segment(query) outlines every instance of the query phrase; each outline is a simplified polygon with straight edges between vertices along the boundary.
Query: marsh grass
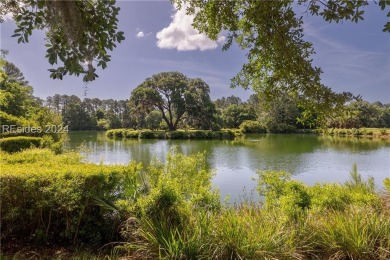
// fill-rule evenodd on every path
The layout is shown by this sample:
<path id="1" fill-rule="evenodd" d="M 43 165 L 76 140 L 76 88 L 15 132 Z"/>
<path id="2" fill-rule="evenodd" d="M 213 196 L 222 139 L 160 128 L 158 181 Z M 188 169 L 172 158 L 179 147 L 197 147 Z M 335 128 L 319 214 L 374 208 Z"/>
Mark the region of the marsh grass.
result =
<path id="1" fill-rule="evenodd" d="M 328 255 L 332 259 L 390 259 L 390 219 L 386 215 L 377 212 L 371 208 L 367 207 L 358 207 L 352 205 L 344 211 L 329 211 L 324 214 L 319 214 L 311 218 L 310 225 L 313 230 L 316 230 L 316 243 L 320 250 L 321 254 Z"/>

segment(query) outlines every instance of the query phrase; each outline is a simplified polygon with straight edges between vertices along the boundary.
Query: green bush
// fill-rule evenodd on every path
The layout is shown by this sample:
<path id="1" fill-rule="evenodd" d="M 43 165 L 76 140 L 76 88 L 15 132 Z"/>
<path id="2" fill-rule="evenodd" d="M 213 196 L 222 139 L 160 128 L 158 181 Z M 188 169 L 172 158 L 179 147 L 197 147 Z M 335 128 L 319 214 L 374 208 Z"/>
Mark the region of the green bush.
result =
<path id="1" fill-rule="evenodd" d="M 283 123 L 277 124 L 270 124 L 270 123 L 266 125 L 267 132 L 272 133 L 293 133 L 297 131 L 296 126 Z"/>
<path id="2" fill-rule="evenodd" d="M 258 172 L 259 176 L 258 189 L 260 195 L 265 197 L 265 206 L 271 208 L 277 208 L 289 218 L 295 218 L 302 213 L 308 208 L 314 212 L 322 212 L 328 210 L 343 210 L 351 205 L 364 206 L 370 205 L 374 208 L 380 208 L 380 200 L 378 196 L 375 192 L 373 179 L 369 178 L 367 181 L 363 181 L 359 173 L 357 172 L 356 165 L 354 165 L 351 172 L 350 180 L 343 185 L 337 184 L 318 184 L 309 187 L 295 180 L 292 180 L 290 174 L 283 172 Z"/>
<path id="3" fill-rule="evenodd" d="M 193 131 L 189 131 L 189 138 L 192 139 L 206 139 L 210 138 L 210 135 L 209 137 L 208 132 L 201 130 L 191 130 Z"/>
<path id="4" fill-rule="evenodd" d="M 107 138 L 130 138 L 153 139 L 233 139 L 237 136 L 241 135 L 241 130 L 235 131 L 228 129 L 219 131 L 201 130 L 179 130 L 166 132 L 164 131 L 155 131 L 147 129 L 142 130 L 124 129 L 113 129 L 106 131 Z"/>
<path id="5" fill-rule="evenodd" d="M 188 131 L 178 130 L 177 131 L 173 131 L 167 132 L 167 138 L 170 139 L 189 139 L 190 137 L 190 133 Z"/>
<path id="6" fill-rule="evenodd" d="M 138 130 L 129 129 L 125 129 L 123 130 L 124 132 L 123 137 L 126 138 L 138 138 L 140 133 Z"/>
<path id="7" fill-rule="evenodd" d="M 2 202 L 1 212 L 2 242 L 17 241 L 43 243 L 42 242 L 99 244 L 117 239 L 117 228 L 121 221 L 118 214 L 113 214 L 107 211 L 99 205 L 98 201 L 115 201 L 123 196 L 123 192 L 127 187 L 125 182 L 126 176 L 137 175 L 137 168 L 132 164 L 125 166 L 107 166 L 82 163 L 78 154 L 71 154 L 56 155 L 52 152 L 47 150 L 26 150 L 26 151 L 2 157 L 0 191 Z"/>
<path id="8" fill-rule="evenodd" d="M 357 136 L 363 135 L 363 131 L 355 128 L 352 128 L 351 131 L 352 135 Z"/>
<path id="9" fill-rule="evenodd" d="M 259 122 L 257 121 L 247 120 L 240 124 L 240 130 L 244 133 L 266 133 L 266 130 L 264 126 Z"/>
<path id="10" fill-rule="evenodd" d="M 44 139 L 40 137 L 15 136 L 17 137 L 9 137 L 0 139 L 0 146 L 1 150 L 8 152 L 12 152 L 11 153 L 34 147 L 39 147 L 48 146 L 48 144 L 44 143 Z"/>
<path id="11" fill-rule="evenodd" d="M 144 139 L 158 139 L 159 136 L 160 135 L 156 134 L 160 132 L 149 130 L 150 129 L 145 129 L 140 131 L 139 132 L 139 138 Z"/>

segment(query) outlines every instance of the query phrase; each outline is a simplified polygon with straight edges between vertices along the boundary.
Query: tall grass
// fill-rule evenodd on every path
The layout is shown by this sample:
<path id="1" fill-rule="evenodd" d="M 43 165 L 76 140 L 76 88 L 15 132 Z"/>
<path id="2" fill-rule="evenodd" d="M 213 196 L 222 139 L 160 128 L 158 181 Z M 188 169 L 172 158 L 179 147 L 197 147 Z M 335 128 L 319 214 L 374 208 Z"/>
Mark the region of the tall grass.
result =
<path id="1" fill-rule="evenodd" d="M 329 211 L 325 214 L 317 214 L 310 219 L 310 227 L 317 232 L 315 241 L 318 246 L 320 254 L 328 256 L 332 259 L 390 259 L 390 221 L 389 217 L 382 213 L 376 211 L 369 207 L 359 207 L 352 205 L 344 211 Z"/>

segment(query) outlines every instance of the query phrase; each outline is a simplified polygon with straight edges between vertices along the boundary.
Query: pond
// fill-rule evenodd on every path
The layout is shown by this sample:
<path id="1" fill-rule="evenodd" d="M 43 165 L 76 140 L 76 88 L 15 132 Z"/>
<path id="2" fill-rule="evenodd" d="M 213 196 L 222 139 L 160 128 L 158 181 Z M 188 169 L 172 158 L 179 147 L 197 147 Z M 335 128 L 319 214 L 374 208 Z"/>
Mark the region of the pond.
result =
<path id="1" fill-rule="evenodd" d="M 383 179 L 390 176 L 390 142 L 381 139 L 373 140 L 365 138 L 339 137 L 320 136 L 308 134 L 276 134 L 248 135 L 244 138 L 236 140 L 156 140 L 140 139 L 112 140 L 106 138 L 104 132 L 89 131 L 89 132 L 70 132 L 68 147 L 73 149 L 83 145 L 83 152 L 89 162 L 109 164 L 125 164 L 132 160 L 148 165 L 153 158 L 163 161 L 171 148 L 176 147 L 177 151 L 188 155 L 205 151 L 208 162 L 216 173 L 213 179 L 213 186 L 219 188 L 222 199 L 229 194 L 231 202 L 242 200 L 243 196 L 257 198 L 255 190 L 257 184 L 256 179 L 256 170 L 282 170 L 292 173 L 294 179 L 300 180 L 309 185 L 328 182 L 343 182 L 347 180 L 353 164 L 356 163 L 358 170 L 364 178 L 372 175 L 379 190 L 383 185 Z"/>

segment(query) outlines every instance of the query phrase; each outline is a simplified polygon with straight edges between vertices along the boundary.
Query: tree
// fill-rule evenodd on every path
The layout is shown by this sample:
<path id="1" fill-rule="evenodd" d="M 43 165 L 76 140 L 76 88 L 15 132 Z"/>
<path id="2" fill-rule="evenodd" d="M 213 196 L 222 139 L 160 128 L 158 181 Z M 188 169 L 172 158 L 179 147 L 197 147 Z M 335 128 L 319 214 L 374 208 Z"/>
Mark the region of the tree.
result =
<path id="1" fill-rule="evenodd" d="M 162 122 L 162 117 L 160 111 L 155 110 L 153 111 L 152 111 L 146 116 L 145 121 L 146 127 L 150 129 L 155 130 L 159 128 L 160 126 L 161 120 Z"/>
<path id="2" fill-rule="evenodd" d="M 154 75 L 147 79 L 132 91 L 130 99 L 130 107 L 139 114 L 147 114 L 154 110 L 160 110 L 162 118 L 166 123 L 170 131 L 176 130 L 179 123 L 185 118 L 200 122 L 200 117 L 212 117 L 212 109 L 213 105 L 209 96 L 209 86 L 200 79 L 189 79 L 181 73 L 177 72 L 165 72 Z M 204 122 L 199 125 L 205 126 Z M 202 115 L 203 112 L 207 113 Z"/>
<path id="3" fill-rule="evenodd" d="M 239 127 L 243 121 L 248 120 L 256 120 L 256 116 L 255 111 L 245 104 L 238 105 L 234 104 L 232 104 L 225 108 L 222 112 L 222 117 L 224 124 L 225 127 L 230 128 L 239 128 Z"/>
<path id="4" fill-rule="evenodd" d="M 266 128 L 268 132 L 283 132 L 296 127 L 297 122 L 297 118 L 300 118 L 300 113 L 296 101 L 291 97 L 287 95 L 281 95 L 273 100 L 271 103 L 266 102 L 260 99 L 259 101 L 262 108 L 259 118 L 262 123 Z"/>
<path id="5" fill-rule="evenodd" d="M 243 48 L 249 49 L 248 57 L 249 61 L 233 81 L 233 84 L 242 84 L 247 87 L 257 76 L 262 76 L 260 80 L 268 84 L 280 81 L 281 77 L 288 77 L 287 83 L 301 72 L 305 72 L 301 78 L 310 79 L 317 78 L 319 70 L 311 67 L 311 62 L 308 58 L 313 52 L 311 44 L 303 40 L 302 19 L 297 17 L 292 8 L 294 0 L 278 1 L 234 0 L 229 1 L 197 0 L 170 0 L 180 8 L 186 3 L 188 14 L 196 14 L 194 26 L 202 32 L 206 32 L 209 37 L 216 40 L 222 29 L 230 32 L 227 43 L 223 49 L 228 49 L 234 40 Z M 60 78 L 68 72 L 77 75 L 84 73 L 84 80 L 94 80 L 96 76 L 92 60 L 97 59 L 97 65 L 104 69 L 110 58 L 106 51 L 116 47 L 115 43 L 124 40 L 123 33 L 117 31 L 117 18 L 120 8 L 115 6 L 116 0 L 102 1 L 83 0 L 79 1 L 8 0 L 1 0 L 0 5 L 0 23 L 7 13 L 13 13 L 17 26 L 14 37 L 18 37 L 18 42 L 28 42 L 28 38 L 32 33 L 33 29 L 48 29 L 47 38 L 48 44 L 47 57 L 51 65 L 56 64 L 59 57 L 65 66 L 52 70 L 51 77 Z M 378 4 L 383 11 L 389 5 L 389 1 L 381 0 L 377 2 L 368 0 L 336 0 L 330 1 L 300 0 L 296 4 L 306 5 L 308 14 L 322 16 L 324 20 L 329 22 L 349 20 L 356 22 L 363 20 L 364 8 L 370 4 Z M 390 33 L 390 22 L 387 22 L 383 30 Z M 253 72 L 257 73 L 246 80 L 246 75 Z M 88 65 L 86 69 L 82 68 L 85 61 Z M 273 72 L 267 77 L 267 71 Z M 256 68 L 255 64 L 262 65 Z"/>
<path id="6" fill-rule="evenodd" d="M 187 124 L 191 127 L 198 129 L 212 129 L 219 128 L 215 126 L 214 115 L 216 111 L 215 105 L 211 100 L 209 94 L 210 90 L 208 85 L 202 80 L 198 78 L 194 79 L 189 79 L 188 84 L 188 88 L 185 93 L 186 107 L 186 116 L 185 120 Z"/>
<path id="7" fill-rule="evenodd" d="M 17 82 L 19 85 L 24 86 L 28 86 L 29 83 L 25 78 L 23 74 L 18 67 L 14 64 L 6 60 L 3 68 L 4 72 L 8 75 L 8 81 L 11 82 Z"/>
<path id="8" fill-rule="evenodd" d="M 298 99 L 302 106 L 307 106 L 312 111 L 322 111 L 316 115 L 319 120 L 326 118 L 326 114 L 343 106 L 345 102 L 351 99 L 352 95 L 348 93 L 336 94 L 320 82 L 321 69 L 313 66 L 311 56 L 314 52 L 312 44 L 303 39 L 303 20 L 296 15 L 293 9 L 294 0 L 280 1 L 234 0 L 230 1 L 194 0 L 174 0 L 179 8 L 186 8 L 188 14 L 195 15 L 193 26 L 201 32 L 205 33 L 212 39 L 216 41 L 221 31 L 228 31 L 227 42 L 222 49 L 227 50 L 235 42 L 243 49 L 248 50 L 247 56 L 248 62 L 244 64 L 241 70 L 232 80 L 232 86 L 252 87 L 256 92 L 260 93 L 270 101 L 284 93 L 294 93 L 305 97 L 305 99 Z M 368 5 L 370 1 L 327 1 L 299 0 L 298 4 L 307 5 L 307 11 L 312 15 L 321 15 L 327 22 L 336 21 L 351 20 L 355 22 L 363 19 L 364 7 Z M 390 3 L 386 1 L 378 1 L 382 11 Z M 385 25 L 384 31 L 390 31 L 390 22 Z M 311 113 L 307 113 L 303 116 L 312 117 Z"/>
<path id="9" fill-rule="evenodd" d="M 50 64 L 55 65 L 60 61 L 63 65 L 49 70 L 51 79 L 60 79 L 67 74 L 84 75 L 83 80 L 88 81 L 94 80 L 98 76 L 95 72 L 95 65 L 104 69 L 110 60 L 110 56 L 107 52 L 116 47 L 116 42 L 120 43 L 124 38 L 123 33 L 117 30 L 118 15 L 120 8 L 115 6 L 115 0 L 101 1 L 92 1 L 88 0 L 74 1 L 11 0 L 4 0 L 0 2 L 0 21 L 2 22 L 6 14 L 10 12 L 13 14 L 17 27 L 13 36 L 18 38 L 18 43 L 28 43 L 29 39 L 34 29 L 47 29 L 46 36 L 47 57 Z"/>

